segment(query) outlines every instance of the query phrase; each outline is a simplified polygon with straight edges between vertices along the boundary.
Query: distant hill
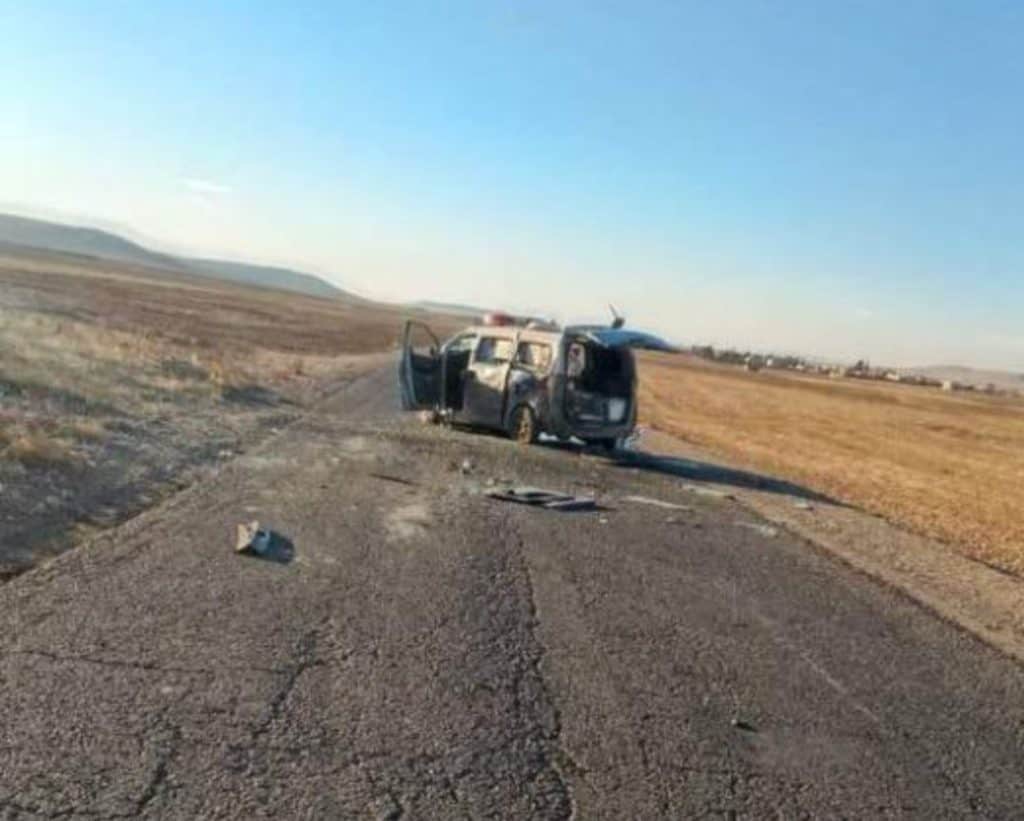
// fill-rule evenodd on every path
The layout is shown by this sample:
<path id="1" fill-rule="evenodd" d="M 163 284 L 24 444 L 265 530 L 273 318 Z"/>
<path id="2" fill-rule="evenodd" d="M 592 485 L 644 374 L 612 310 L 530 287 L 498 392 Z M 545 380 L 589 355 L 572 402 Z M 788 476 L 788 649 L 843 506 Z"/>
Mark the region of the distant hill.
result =
<path id="1" fill-rule="evenodd" d="M 151 251 L 118 235 L 99 229 L 67 225 L 0 213 L 0 243 L 55 251 L 169 269 L 179 271 L 185 268 L 182 261 L 172 256 Z"/>
<path id="2" fill-rule="evenodd" d="M 64 224 L 0 213 L 0 245 L 6 245 L 54 251 L 135 264 L 166 271 L 191 274 L 205 277 L 322 297 L 364 301 L 334 286 L 314 275 L 284 268 L 251 264 L 243 262 L 181 257 L 153 251 L 109 231 Z"/>
<path id="3" fill-rule="evenodd" d="M 984 387 L 991 383 L 1000 389 L 1024 391 L 1024 373 L 1017 373 L 1008 371 L 980 369 L 963 366 L 947 365 L 938 365 L 903 369 L 907 372 L 945 381 L 948 380 L 978 387 Z"/>
<path id="4" fill-rule="evenodd" d="M 292 291 L 315 296 L 329 297 L 352 296 L 314 275 L 283 268 L 220 260 L 187 258 L 183 261 L 193 270 L 203 275 L 236 282 Z"/>

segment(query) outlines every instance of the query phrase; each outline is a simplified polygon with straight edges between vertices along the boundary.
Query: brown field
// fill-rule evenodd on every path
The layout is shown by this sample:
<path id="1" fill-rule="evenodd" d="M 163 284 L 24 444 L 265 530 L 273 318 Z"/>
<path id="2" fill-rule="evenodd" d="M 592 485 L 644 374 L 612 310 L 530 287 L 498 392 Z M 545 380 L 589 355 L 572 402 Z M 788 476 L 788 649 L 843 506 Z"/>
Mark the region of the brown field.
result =
<path id="1" fill-rule="evenodd" d="M 78 534 L 117 523 L 169 494 L 298 416 L 303 407 L 368 365 L 358 355 L 394 350 L 407 310 L 358 300 L 316 298 L 61 254 L 8 251 L 0 253 L 0 580 L 48 554 L 68 548 Z M 429 317 L 439 334 L 462 324 L 450 317 Z"/>
<path id="2" fill-rule="evenodd" d="M 411 313 L 404 308 L 354 299 L 326 299 L 155 270 L 128 264 L 94 260 L 71 255 L 29 251 L 13 253 L 0 251 L 0 309 L 80 321 L 107 330 L 126 331 L 198 351 L 244 352 L 255 349 L 299 356 L 329 356 L 387 350 L 395 345 L 403 318 Z M 429 320 L 438 332 L 449 332 L 465 323 L 454 318 L 433 316 Z"/>
<path id="3" fill-rule="evenodd" d="M 641 360 L 641 421 L 746 467 L 775 474 L 948 543 L 969 556 L 1019 574 L 1024 573 L 1024 516 L 1020 515 L 1024 491 L 1024 403 L 1017 399 L 944 393 L 934 389 L 772 372 L 751 373 L 682 355 L 642 355 Z"/>

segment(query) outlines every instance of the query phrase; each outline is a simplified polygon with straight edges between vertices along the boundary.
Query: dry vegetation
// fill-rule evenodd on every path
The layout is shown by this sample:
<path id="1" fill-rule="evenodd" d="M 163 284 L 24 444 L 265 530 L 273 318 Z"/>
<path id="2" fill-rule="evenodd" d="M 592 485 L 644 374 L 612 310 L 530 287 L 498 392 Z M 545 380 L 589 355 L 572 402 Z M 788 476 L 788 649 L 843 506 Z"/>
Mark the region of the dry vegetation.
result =
<path id="1" fill-rule="evenodd" d="M 185 483 L 197 470 L 242 449 L 294 417 L 305 406 L 362 366 L 353 355 L 390 350 L 396 345 L 405 310 L 352 300 L 327 300 L 60 254 L 18 251 L 0 256 L 0 575 L 34 559 L 33 544 L 51 544 L 50 553 L 67 545 L 68 534 L 84 526 L 112 524 Z M 456 320 L 432 317 L 440 333 L 453 329 Z"/>
<path id="2" fill-rule="evenodd" d="M 28 252 L 0 257 L 0 457 L 35 464 L 71 463 L 78 444 L 104 438 L 103 416 L 154 417 L 197 402 L 212 402 L 258 388 L 292 400 L 306 396 L 347 368 L 341 356 L 387 350 L 395 345 L 403 312 L 396 308 L 360 302 L 321 299 L 159 272 L 124 264 L 86 260 L 69 255 Z M 442 331 L 453 327 L 453 319 L 438 319 Z"/>
<path id="3" fill-rule="evenodd" d="M 933 389 L 765 372 L 755 374 L 682 356 L 644 355 L 641 366 L 642 421 L 746 467 L 766 471 L 853 504 L 958 547 L 969 556 L 1024 574 L 1024 517 L 1020 516 L 1024 483 L 1024 404 L 1020 400 L 946 394 Z"/>

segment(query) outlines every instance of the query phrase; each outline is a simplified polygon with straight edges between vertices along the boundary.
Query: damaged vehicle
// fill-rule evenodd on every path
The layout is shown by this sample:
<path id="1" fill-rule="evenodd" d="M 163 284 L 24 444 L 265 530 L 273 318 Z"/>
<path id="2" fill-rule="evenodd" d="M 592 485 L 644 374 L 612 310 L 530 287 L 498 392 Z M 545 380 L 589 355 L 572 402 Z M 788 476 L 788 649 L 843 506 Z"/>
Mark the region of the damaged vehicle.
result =
<path id="1" fill-rule="evenodd" d="M 612 450 L 633 433 L 637 412 L 635 348 L 671 351 L 675 348 L 654 335 L 625 329 L 619 316 L 611 326 L 578 325 L 561 328 L 551 323 L 518 320 L 499 313 L 441 343 L 426 324 L 412 319 L 405 324 L 400 365 L 400 390 L 404 410 L 432 410 L 443 422 L 502 431 L 521 443 L 532 443 L 543 433 L 564 440 L 574 438 Z"/>

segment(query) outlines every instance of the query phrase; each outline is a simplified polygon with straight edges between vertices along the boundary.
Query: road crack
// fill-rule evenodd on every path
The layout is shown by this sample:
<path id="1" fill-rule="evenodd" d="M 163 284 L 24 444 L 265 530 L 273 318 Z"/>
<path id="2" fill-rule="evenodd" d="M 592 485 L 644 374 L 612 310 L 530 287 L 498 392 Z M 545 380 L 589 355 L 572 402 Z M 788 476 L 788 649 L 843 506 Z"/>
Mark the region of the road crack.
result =
<path id="1" fill-rule="evenodd" d="M 134 815 L 142 815 L 156 798 L 166 792 L 168 783 L 171 762 L 177 754 L 181 739 L 181 731 L 176 725 L 169 725 L 168 738 L 159 744 L 157 752 L 157 759 L 152 771 L 148 782 L 136 803 Z"/>
<path id="2" fill-rule="evenodd" d="M 585 778 L 585 770 L 575 760 L 566 747 L 562 738 L 562 716 L 542 669 L 548 650 L 539 635 L 540 615 L 532 573 L 525 552 L 525 539 L 510 519 L 504 523 L 514 548 L 512 554 L 516 570 L 521 577 L 526 592 L 527 616 L 525 627 L 533 651 L 528 653 L 526 660 L 528 675 L 535 680 L 543 705 L 550 711 L 551 719 L 550 725 L 543 728 L 543 766 L 535 780 L 539 779 L 545 771 L 550 771 L 554 776 L 558 793 L 564 804 L 560 809 L 564 818 L 574 819 L 579 815 L 572 781 Z M 523 692 L 526 685 L 525 676 L 519 675 L 515 683 L 516 710 L 520 712 Z"/>
<path id="3" fill-rule="evenodd" d="M 285 680 L 282 685 L 269 700 L 266 716 L 254 729 L 252 735 L 253 740 L 267 732 L 271 726 L 281 715 L 287 702 L 301 677 L 311 668 L 322 665 L 323 662 L 316 658 L 316 650 L 319 639 L 320 626 L 304 633 L 300 639 L 298 645 L 295 662 L 284 672 Z"/>
<path id="4" fill-rule="evenodd" d="M 198 668 L 159 664 L 155 662 L 136 661 L 128 659 L 104 658 L 83 655 L 61 654 L 39 649 L 15 649 L 4 652 L 4 656 L 21 656 L 43 658 L 53 661 L 65 663 L 78 663 L 122 669 L 131 669 L 149 672 L 171 673 L 187 675 L 198 675 L 215 676 L 222 673 L 242 672 L 247 673 L 260 673 L 276 675 L 288 674 L 291 668 L 268 668 L 244 666 L 228 666 L 216 668 Z"/>

